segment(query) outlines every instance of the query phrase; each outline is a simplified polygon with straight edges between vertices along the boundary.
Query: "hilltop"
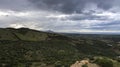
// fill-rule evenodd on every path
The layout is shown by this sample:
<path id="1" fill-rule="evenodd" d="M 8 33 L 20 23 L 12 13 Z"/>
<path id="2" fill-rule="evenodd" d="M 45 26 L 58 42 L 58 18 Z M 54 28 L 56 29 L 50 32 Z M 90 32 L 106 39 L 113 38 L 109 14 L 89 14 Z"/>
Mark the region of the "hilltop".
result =
<path id="1" fill-rule="evenodd" d="M 68 38 L 59 34 L 50 33 L 48 32 L 49 33 L 45 32 L 39 31 L 27 28 L 21 28 L 17 29 L 11 28 L 1 28 L 0 31 L 0 40 L 4 40 L 17 41 L 21 41 L 19 40 L 26 41 L 40 41 L 49 40 L 51 38 L 55 39 L 53 38 L 63 39 L 61 38 L 65 39 Z"/>

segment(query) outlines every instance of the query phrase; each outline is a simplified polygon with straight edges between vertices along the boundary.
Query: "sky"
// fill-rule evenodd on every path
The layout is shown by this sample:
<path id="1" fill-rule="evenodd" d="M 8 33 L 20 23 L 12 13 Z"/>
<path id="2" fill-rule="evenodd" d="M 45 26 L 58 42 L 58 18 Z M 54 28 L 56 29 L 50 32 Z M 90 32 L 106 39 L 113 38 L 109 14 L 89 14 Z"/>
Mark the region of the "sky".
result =
<path id="1" fill-rule="evenodd" d="M 44 31 L 51 30 L 55 32 L 59 32 L 76 33 L 120 33 L 120 0 L 0 0 L 0 27 L 2 28 L 11 27 L 18 28 L 25 27 L 38 30 Z"/>

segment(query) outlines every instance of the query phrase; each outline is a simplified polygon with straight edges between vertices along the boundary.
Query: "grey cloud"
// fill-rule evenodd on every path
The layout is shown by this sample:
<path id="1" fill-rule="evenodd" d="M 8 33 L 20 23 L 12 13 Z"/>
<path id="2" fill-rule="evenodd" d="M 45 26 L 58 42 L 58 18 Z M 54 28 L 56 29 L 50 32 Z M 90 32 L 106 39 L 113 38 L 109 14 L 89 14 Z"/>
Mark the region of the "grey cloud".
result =
<path id="1" fill-rule="evenodd" d="M 110 21 L 106 23 L 103 23 L 105 22 L 95 25 L 91 26 L 91 28 L 85 28 L 85 29 L 98 30 L 119 30 L 120 25 L 119 21 Z"/>
<path id="2" fill-rule="evenodd" d="M 86 20 L 108 20 L 108 17 L 104 16 L 98 16 L 90 14 L 91 15 L 87 14 L 89 15 L 84 14 L 80 15 L 82 14 L 77 14 L 79 15 L 69 16 L 65 18 L 73 21 Z"/>
<path id="3" fill-rule="evenodd" d="M 9 12 L 9 10 L 13 11 L 15 13 L 5 16 L 3 19 L 3 16 L 0 16 L 0 27 L 7 27 L 11 25 L 12 24 L 20 24 L 27 27 L 32 28 L 38 29 L 41 28 L 43 28 L 39 30 L 49 30 L 49 29 L 57 31 L 64 30 L 69 31 L 74 30 L 78 30 L 78 31 L 82 29 L 91 30 L 105 30 L 103 29 L 112 30 L 117 30 L 120 28 L 119 24 L 120 25 L 119 21 L 120 21 L 119 15 L 116 17 L 117 15 L 116 16 L 112 15 L 111 11 L 108 9 L 110 9 L 117 6 L 118 7 L 120 6 L 119 3 L 120 1 L 118 0 L 0 0 L 0 10 L 4 9 L 2 10 L 3 14 L 5 11 L 5 13 Z M 19 12 L 19 11 L 24 14 L 26 12 L 30 13 L 28 14 L 30 15 L 22 16 L 17 16 L 13 15 L 16 13 L 17 15 Z M 98 14 L 104 14 L 105 11 L 108 12 L 108 15 L 95 15 Z M 117 10 L 120 10 L 120 9 L 117 9 L 115 13 L 113 13 L 113 14 L 120 14 Z M 97 7 L 97 9 L 96 10 L 92 9 L 91 10 L 91 6 L 93 6 L 93 8 Z M 83 11 L 86 9 L 87 10 L 88 8 L 88 12 Z M 109 12 L 110 14 L 111 17 L 109 17 Z M 116 18 L 118 18 L 116 22 Z M 57 11 L 59 12 L 54 12 Z M 31 10 L 33 11 L 30 11 Z M 40 12 L 42 13 L 39 13 Z M 48 16 L 50 17 L 47 17 Z"/>
<path id="4" fill-rule="evenodd" d="M 24 0 L 0 0 L 0 10 L 6 10 L 19 11 L 23 11 L 27 10 L 34 9 L 32 4 L 30 3 L 28 2 L 30 1 Z"/>
<path id="5" fill-rule="evenodd" d="M 90 3 L 94 3 L 97 4 L 98 7 L 104 9 L 104 10 L 108 10 L 108 9 L 112 8 L 113 4 L 112 5 L 113 1 L 114 0 L 28 0 L 40 9 L 46 9 L 44 8 L 58 11 L 65 13 L 73 13 L 74 12 L 81 13 L 84 8 L 86 4 Z"/>

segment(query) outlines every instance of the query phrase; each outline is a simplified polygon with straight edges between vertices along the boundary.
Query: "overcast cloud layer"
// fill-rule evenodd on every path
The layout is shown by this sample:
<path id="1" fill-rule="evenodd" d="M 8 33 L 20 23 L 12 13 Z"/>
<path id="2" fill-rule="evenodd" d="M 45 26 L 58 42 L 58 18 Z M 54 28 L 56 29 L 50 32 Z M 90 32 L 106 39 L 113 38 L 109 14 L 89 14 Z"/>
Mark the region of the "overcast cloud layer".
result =
<path id="1" fill-rule="evenodd" d="M 80 33 L 111 33 L 120 33 L 120 0 L 0 0 L 0 27 L 16 27 L 14 28 L 27 27 L 33 29 L 41 30 L 45 31 L 46 30 L 51 30 L 57 32 L 61 32 Z"/>

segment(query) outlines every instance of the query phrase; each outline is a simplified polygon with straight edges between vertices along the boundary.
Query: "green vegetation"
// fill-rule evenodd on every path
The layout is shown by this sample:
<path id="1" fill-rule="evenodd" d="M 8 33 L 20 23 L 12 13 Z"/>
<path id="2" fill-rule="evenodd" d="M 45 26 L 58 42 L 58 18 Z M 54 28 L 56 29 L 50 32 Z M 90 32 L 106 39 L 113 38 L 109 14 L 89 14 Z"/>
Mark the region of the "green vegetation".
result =
<path id="1" fill-rule="evenodd" d="M 68 64 L 69 65 L 74 62 L 76 57 L 74 56 L 78 53 L 74 50 L 76 49 L 66 42 L 62 41 L 55 41 L 57 42 L 52 41 L 48 41 L 34 42 L 17 41 L 1 41 L 0 48 L 1 48 L 0 53 L 1 53 L 0 55 L 1 59 L 0 57 L 0 62 L 11 63 L 11 62 L 17 64 L 15 63 L 19 64 L 23 63 L 25 64 L 27 62 L 31 63 L 34 62 L 40 62 L 44 63 L 48 65 L 54 64 L 56 61 L 60 61 Z"/>
<path id="2" fill-rule="evenodd" d="M 102 67 L 113 67 L 113 61 L 107 58 L 103 57 L 100 57 L 96 59 L 95 62 L 96 63 Z"/>
<path id="3" fill-rule="evenodd" d="M 76 63 L 74 62 L 82 59 L 85 58 L 95 59 L 92 57 L 99 56 L 104 56 L 108 58 L 114 59 L 118 60 L 115 57 L 120 55 L 119 53 L 120 51 L 115 49 L 119 49 L 118 46 L 120 45 L 115 45 L 113 44 L 117 44 L 117 43 L 116 39 L 112 40 L 108 38 L 107 41 L 104 39 L 100 38 L 100 39 L 96 37 L 96 39 L 92 38 L 80 37 L 81 38 L 77 37 L 77 38 L 73 36 L 69 37 L 65 35 L 61 34 L 57 34 L 53 33 L 42 32 L 25 28 L 16 29 L 9 28 L 5 29 L 0 29 L 0 67 L 37 67 L 37 66 L 44 67 L 70 67 L 71 64 Z M 115 66 L 120 67 L 119 62 L 114 62 L 110 60 L 105 58 L 106 59 L 96 59 L 96 63 L 104 67 L 117 67 Z M 108 45 L 109 43 L 115 46 L 112 46 Z M 83 65 L 83 67 L 88 67 L 85 65 Z"/>

